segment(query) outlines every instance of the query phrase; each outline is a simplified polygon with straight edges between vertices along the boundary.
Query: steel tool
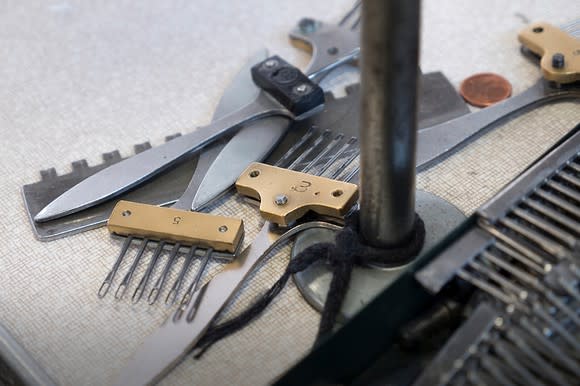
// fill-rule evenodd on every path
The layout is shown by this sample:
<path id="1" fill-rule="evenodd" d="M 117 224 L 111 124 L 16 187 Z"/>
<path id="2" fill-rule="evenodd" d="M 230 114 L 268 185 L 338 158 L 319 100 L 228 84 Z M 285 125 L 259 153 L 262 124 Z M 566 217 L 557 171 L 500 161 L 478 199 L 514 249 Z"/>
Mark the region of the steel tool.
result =
<path id="1" fill-rule="evenodd" d="M 302 119 L 322 106 L 324 101 L 322 90 L 299 71 L 278 57 L 274 56 L 252 67 L 252 78 L 262 88 L 255 100 L 237 111 L 215 121 L 209 125 L 181 137 L 179 141 L 172 141 L 115 164 L 83 181 L 56 199 L 35 216 L 35 221 L 45 221 L 78 211 L 109 199 L 111 194 L 116 195 L 128 190 L 151 176 L 161 172 L 177 162 L 186 155 L 200 149 L 243 124 L 258 119 L 271 116 L 282 116 L 294 119 Z"/>
<path id="2" fill-rule="evenodd" d="M 467 377 L 482 376 L 506 384 L 573 384 L 579 377 L 580 327 L 580 292 L 577 268 L 577 254 L 580 238 L 580 126 L 573 133 L 477 211 L 475 227 L 456 240 L 416 275 L 420 283 L 432 293 L 440 292 L 454 279 L 468 283 L 479 290 L 496 311 L 491 318 L 493 331 L 473 329 L 469 325 L 481 323 L 486 319 L 478 310 L 455 335 L 417 381 L 417 385 L 431 384 L 436 377 L 439 384 L 454 384 Z"/>
<path id="3" fill-rule="evenodd" d="M 117 381 L 118 385 L 140 385 L 156 381 L 173 368 L 193 347 L 220 311 L 234 295 L 236 290 L 256 265 L 280 242 L 305 229 L 320 227 L 336 229 L 336 225 L 317 222 L 310 222 L 290 227 L 281 228 L 267 221 L 252 244 L 232 263 L 225 266 L 223 270 L 198 290 L 193 297 L 181 305 L 177 311 L 169 317 L 165 324 L 152 335 L 146 339 L 143 345 L 122 373 Z M 311 133 L 304 136 L 304 140 L 299 142 L 284 155 L 280 159 L 276 166 L 289 168 L 295 170 L 310 170 L 312 174 L 326 175 L 343 180 L 353 178 L 358 169 L 356 141 L 341 137 L 339 142 L 333 142 L 334 136 L 330 138 L 328 132 L 321 132 L 314 128 Z"/>

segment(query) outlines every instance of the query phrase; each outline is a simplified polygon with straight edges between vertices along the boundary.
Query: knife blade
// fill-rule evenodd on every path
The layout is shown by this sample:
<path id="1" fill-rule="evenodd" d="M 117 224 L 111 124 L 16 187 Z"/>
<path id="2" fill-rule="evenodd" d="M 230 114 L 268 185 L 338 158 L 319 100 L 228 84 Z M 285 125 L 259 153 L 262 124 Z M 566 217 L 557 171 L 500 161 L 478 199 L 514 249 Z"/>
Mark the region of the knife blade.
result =
<path id="1" fill-rule="evenodd" d="M 265 159 L 287 131 L 290 121 L 284 118 L 270 118 L 269 125 L 256 122 L 239 130 L 221 150 L 207 170 L 191 204 L 191 210 L 197 211 L 230 188 L 248 164 Z M 305 72 L 313 82 L 318 83 L 332 70 L 341 65 L 357 58 L 360 52 L 359 35 L 359 29 L 343 23 L 331 25 L 312 19 L 302 19 L 289 35 L 293 42 L 300 41 L 308 45 L 313 54 Z M 349 12 L 355 11 L 361 5 L 358 1 Z"/>
<path id="2" fill-rule="evenodd" d="M 252 67 L 252 76 L 255 82 L 260 82 L 262 88 L 255 99 L 242 108 L 192 132 L 115 164 L 84 180 L 54 200 L 35 216 L 35 221 L 43 222 L 85 209 L 126 191 L 151 177 L 160 173 L 180 161 L 183 157 L 196 151 L 240 127 L 242 124 L 270 116 L 284 116 L 291 119 L 302 119 L 318 110 L 323 104 L 323 91 L 296 69 L 278 57 L 273 57 Z M 299 92 L 294 89 L 301 86 L 307 91 Z M 290 81 L 283 77 L 291 75 Z"/>

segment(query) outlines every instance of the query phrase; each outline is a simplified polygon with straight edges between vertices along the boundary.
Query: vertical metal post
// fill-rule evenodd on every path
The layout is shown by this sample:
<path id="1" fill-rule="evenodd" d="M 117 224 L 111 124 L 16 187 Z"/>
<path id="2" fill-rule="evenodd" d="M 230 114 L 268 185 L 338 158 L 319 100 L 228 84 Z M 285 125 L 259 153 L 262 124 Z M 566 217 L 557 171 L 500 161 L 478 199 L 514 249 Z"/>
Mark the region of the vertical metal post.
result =
<path id="1" fill-rule="evenodd" d="M 362 0 L 361 70 L 361 123 L 360 127 L 361 165 L 361 181 L 360 222 L 362 235 L 369 244 L 379 247 L 391 246 L 404 242 L 411 232 L 414 224 L 415 204 L 416 111 L 417 99 L 420 8 L 420 0 Z"/>

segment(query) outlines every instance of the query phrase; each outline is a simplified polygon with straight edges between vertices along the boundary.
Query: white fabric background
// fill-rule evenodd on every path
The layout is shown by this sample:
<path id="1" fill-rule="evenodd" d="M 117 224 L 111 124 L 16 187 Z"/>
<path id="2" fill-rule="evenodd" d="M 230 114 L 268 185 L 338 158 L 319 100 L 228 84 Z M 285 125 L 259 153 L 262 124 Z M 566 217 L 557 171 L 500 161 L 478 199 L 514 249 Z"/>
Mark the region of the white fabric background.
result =
<path id="1" fill-rule="evenodd" d="M 351 4 L 351 0 L 288 1 L 118 1 L 90 2 L 59 0 L 0 1 L 0 163 L 2 170 L 0 231 L 0 320 L 56 381 L 64 385 L 109 385 L 143 340 L 172 311 L 161 305 L 130 304 L 129 299 L 118 302 L 110 295 L 100 301 L 95 294 L 121 246 L 103 228 L 49 243 L 38 242 L 32 235 L 20 194 L 20 186 L 39 180 L 38 170 L 54 167 L 63 174 L 71 162 L 85 157 L 92 165 L 100 162 L 100 153 L 118 149 L 129 155 L 133 144 L 149 140 L 154 144 L 162 143 L 164 136 L 209 122 L 213 109 L 226 85 L 248 55 L 264 46 L 304 69 L 309 57 L 289 45 L 287 33 L 303 15 L 335 23 Z M 516 95 L 539 79 L 539 69 L 520 55 L 516 34 L 529 21 L 545 20 L 557 25 L 580 15 L 580 3 L 574 0 L 536 1 L 430 1 L 424 1 L 421 68 L 425 72 L 442 70 L 457 87 L 462 79 L 476 72 L 495 71 L 511 81 Z M 580 120 L 579 104 L 567 102 L 540 108 L 486 134 L 460 152 L 418 176 L 418 187 L 444 197 L 469 215 Z M 292 282 L 261 318 L 240 333 L 215 345 L 199 363 L 188 358 L 165 379 L 163 384 L 227 384 L 256 385 L 268 383 L 308 351 L 315 335 L 319 317 L 300 296 Z M 283 271 L 288 258 L 282 253 L 262 269 L 229 311 L 234 311 L 265 288 Z M 216 211 L 244 216 L 249 240 L 260 226 L 256 211 L 239 200 L 222 204 Z"/>

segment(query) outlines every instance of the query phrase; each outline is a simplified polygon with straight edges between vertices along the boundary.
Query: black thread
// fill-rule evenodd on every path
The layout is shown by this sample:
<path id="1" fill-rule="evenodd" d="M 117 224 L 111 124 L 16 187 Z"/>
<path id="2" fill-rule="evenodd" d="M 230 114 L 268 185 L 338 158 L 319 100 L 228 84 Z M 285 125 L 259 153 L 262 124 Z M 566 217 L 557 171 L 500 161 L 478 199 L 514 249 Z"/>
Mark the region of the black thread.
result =
<path id="1" fill-rule="evenodd" d="M 258 316 L 283 289 L 290 276 L 307 268 L 316 261 L 323 260 L 330 264 L 333 273 L 326 302 L 324 306 L 317 336 L 317 340 L 332 331 L 339 313 L 350 282 L 351 273 L 354 265 L 380 264 L 389 265 L 397 265 L 405 263 L 417 256 L 423 246 L 425 237 L 425 230 L 423 220 L 416 214 L 414 228 L 409 240 L 402 245 L 386 249 L 369 246 L 362 239 L 359 232 L 359 219 L 358 212 L 353 212 L 346 220 L 345 227 L 335 235 L 335 243 L 321 243 L 312 245 L 290 260 L 286 270 L 277 282 L 253 304 L 239 315 L 218 325 L 212 325 L 198 342 L 195 347 L 194 358 L 199 359 L 213 344 L 227 336 L 232 334 L 244 327 Z"/>

